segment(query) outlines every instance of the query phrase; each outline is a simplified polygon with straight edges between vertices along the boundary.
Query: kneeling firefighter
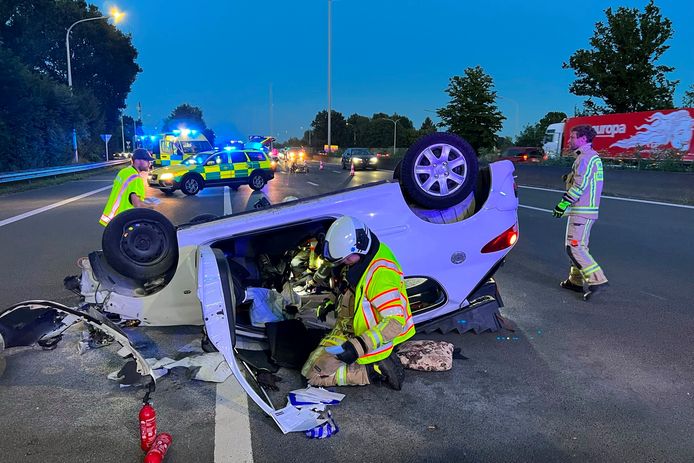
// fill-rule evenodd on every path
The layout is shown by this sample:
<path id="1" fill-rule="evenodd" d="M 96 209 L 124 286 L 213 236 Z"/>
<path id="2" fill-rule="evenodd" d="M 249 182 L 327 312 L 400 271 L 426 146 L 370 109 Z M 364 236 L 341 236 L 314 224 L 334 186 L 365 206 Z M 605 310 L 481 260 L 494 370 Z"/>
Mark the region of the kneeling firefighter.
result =
<path id="1" fill-rule="evenodd" d="M 383 383 L 399 391 L 405 374 L 396 355 L 391 355 L 395 346 L 415 335 L 415 330 L 401 268 L 391 250 L 384 244 L 358 219 L 344 215 L 333 223 L 326 234 L 323 256 L 337 266 L 342 265 L 341 274 L 343 290 L 334 305 L 337 317 L 335 327 L 320 343 L 319 347 L 313 351 L 301 370 L 311 386 L 360 385 Z"/>

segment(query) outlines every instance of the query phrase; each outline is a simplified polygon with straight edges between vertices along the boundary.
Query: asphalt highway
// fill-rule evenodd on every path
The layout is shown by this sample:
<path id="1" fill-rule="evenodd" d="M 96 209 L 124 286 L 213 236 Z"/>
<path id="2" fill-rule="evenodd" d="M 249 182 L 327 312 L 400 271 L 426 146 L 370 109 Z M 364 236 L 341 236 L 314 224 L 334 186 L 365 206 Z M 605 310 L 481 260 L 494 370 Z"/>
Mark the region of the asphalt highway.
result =
<path id="1" fill-rule="evenodd" d="M 443 339 L 461 348 L 468 360 L 456 360 L 452 371 L 440 373 L 409 372 L 400 393 L 377 387 L 339 388 L 348 397 L 332 411 L 341 431 L 328 440 L 309 440 L 299 433 L 283 435 L 246 396 L 238 396 L 226 406 L 246 417 L 246 430 L 215 423 L 217 386 L 189 379 L 186 373 L 176 370 L 159 380 L 155 400 L 160 430 L 172 433 L 174 441 L 166 462 L 251 461 L 265 462 L 344 461 L 492 461 L 496 462 L 569 461 L 689 462 L 694 454 L 694 366 L 691 334 L 694 330 L 694 288 L 690 277 L 694 254 L 691 239 L 694 209 L 619 200 L 604 200 L 590 248 L 610 279 L 611 289 L 587 303 L 558 286 L 569 268 L 563 245 L 565 221 L 554 219 L 549 212 L 562 194 L 542 189 L 520 188 L 520 240 L 496 276 L 505 305 L 503 314 L 517 326 L 513 332 L 475 334 L 419 335 L 423 339 Z M 124 363 L 111 347 L 77 354 L 78 330 L 69 332 L 55 351 L 44 351 L 37 347 L 10 349 L 0 355 L 0 462 L 64 461 L 141 462 L 137 428 L 141 392 L 119 386 L 105 377 Z M 102 228 L 98 223 L 113 173 L 55 186 L 0 197 L 0 249 L 2 253 L 0 309 L 26 299 L 47 299 L 73 304 L 76 297 L 62 288 L 62 277 L 77 273 L 76 259 L 100 247 Z M 290 195 L 304 197 L 391 177 L 391 171 L 357 172 L 353 178 L 333 164 L 320 171 L 312 167 L 311 174 L 278 174 L 263 191 L 275 203 Z M 223 188 L 205 189 L 196 197 L 166 197 L 153 190 L 147 193 L 162 200 L 157 209 L 178 224 L 202 213 L 224 214 L 224 195 L 229 195 L 233 211 L 244 210 L 258 198 L 245 186 L 236 192 Z M 146 356 L 176 356 L 180 347 L 200 339 L 199 327 L 133 328 L 127 332 Z M 219 457 L 219 448 L 248 446 L 247 457 L 234 459 Z M 283 391 L 301 384 L 296 372 L 281 370 Z"/>

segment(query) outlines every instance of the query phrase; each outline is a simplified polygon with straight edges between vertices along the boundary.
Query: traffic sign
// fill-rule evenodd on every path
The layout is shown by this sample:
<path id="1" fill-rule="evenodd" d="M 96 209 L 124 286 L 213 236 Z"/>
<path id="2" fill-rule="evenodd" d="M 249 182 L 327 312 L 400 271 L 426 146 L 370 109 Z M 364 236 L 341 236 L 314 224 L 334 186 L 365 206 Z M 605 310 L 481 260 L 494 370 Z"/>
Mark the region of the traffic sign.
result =
<path id="1" fill-rule="evenodd" d="M 112 136 L 111 134 L 101 134 L 100 136 L 103 141 L 107 143 L 109 143 L 108 142 Z"/>

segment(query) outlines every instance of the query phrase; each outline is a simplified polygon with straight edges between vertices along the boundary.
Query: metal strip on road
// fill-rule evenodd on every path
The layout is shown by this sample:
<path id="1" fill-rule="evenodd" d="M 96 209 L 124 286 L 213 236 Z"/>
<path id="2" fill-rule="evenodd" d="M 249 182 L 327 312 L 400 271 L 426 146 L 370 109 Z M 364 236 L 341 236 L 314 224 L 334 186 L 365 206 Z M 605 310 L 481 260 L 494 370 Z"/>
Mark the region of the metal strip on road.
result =
<path id="1" fill-rule="evenodd" d="M 663 202 L 658 201 L 644 200 L 629 198 L 618 197 L 612 196 L 602 195 L 600 199 L 607 199 L 639 203 L 645 204 L 656 205 L 689 209 L 694 209 L 694 206 Z M 565 193 L 567 191 L 563 190 L 528 186 L 517 185 L 520 188 L 551 192 L 561 193 Z"/>
<path id="2" fill-rule="evenodd" d="M 225 382 L 216 385 L 215 413 L 214 456 L 214 463 L 253 462 L 252 444 L 250 432 L 250 422 L 248 406 L 248 399 L 246 393 L 234 377 L 230 376 Z M 224 215 L 232 215 L 231 188 L 224 186 Z"/>
<path id="3" fill-rule="evenodd" d="M 309 181 L 307 181 L 307 183 L 313 186 L 314 186 L 318 187 L 319 185 L 319 184 Z"/>
<path id="4" fill-rule="evenodd" d="M 24 213 L 4 220 L 0 221 L 0 227 L 7 225 L 32 216 L 70 203 L 112 188 L 113 186 L 109 185 L 104 187 L 76 196 L 30 211 Z"/>

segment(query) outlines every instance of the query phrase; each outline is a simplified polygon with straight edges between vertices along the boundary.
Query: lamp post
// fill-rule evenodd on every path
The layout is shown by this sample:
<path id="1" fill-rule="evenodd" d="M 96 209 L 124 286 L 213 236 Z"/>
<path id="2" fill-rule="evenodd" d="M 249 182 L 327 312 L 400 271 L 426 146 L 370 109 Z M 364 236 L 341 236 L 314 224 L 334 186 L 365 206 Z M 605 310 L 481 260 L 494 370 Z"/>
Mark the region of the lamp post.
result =
<path id="1" fill-rule="evenodd" d="M 75 22 L 67 29 L 66 36 L 67 66 L 68 84 L 72 95 L 72 83 L 71 62 L 70 45 L 69 40 L 72 29 L 78 24 L 85 22 L 113 18 L 116 24 L 124 15 L 124 13 L 117 10 L 118 9 L 113 8 L 108 15 L 83 19 Z M 75 155 L 75 163 L 78 163 L 78 152 L 77 145 L 76 128 L 73 128 L 72 138 Z"/>
<path id="2" fill-rule="evenodd" d="M 394 119 L 384 118 L 380 120 L 386 120 L 391 122 L 394 123 L 394 133 L 393 152 L 393 156 L 395 156 L 396 145 L 397 129 L 397 122 L 402 119 L 400 118 Z"/>
<path id="3" fill-rule="evenodd" d="M 327 135 L 328 153 L 332 152 L 331 151 L 331 20 L 332 0 L 328 0 L 328 76 L 327 80 L 328 100 L 327 127 Z"/>

